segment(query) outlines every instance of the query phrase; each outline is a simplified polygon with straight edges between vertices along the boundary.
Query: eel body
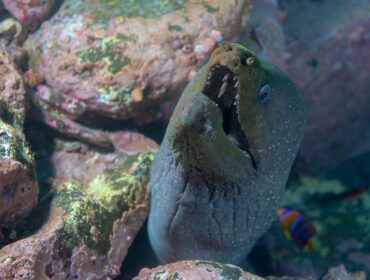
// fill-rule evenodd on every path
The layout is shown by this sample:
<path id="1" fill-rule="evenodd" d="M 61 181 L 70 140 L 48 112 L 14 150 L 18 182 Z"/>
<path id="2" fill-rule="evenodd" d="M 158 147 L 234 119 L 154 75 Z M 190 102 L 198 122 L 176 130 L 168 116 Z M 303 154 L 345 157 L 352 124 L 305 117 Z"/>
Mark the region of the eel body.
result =
<path id="1" fill-rule="evenodd" d="M 268 229 L 279 206 L 286 182 L 303 134 L 305 119 L 305 111 L 300 94 L 288 77 L 275 66 L 261 60 L 251 51 L 241 45 L 226 42 L 213 52 L 209 61 L 197 74 L 185 89 L 176 107 L 151 171 L 151 207 L 148 224 L 148 231 L 151 244 L 159 260 L 164 263 L 187 259 L 203 259 L 237 264 L 246 256 L 258 238 Z"/>

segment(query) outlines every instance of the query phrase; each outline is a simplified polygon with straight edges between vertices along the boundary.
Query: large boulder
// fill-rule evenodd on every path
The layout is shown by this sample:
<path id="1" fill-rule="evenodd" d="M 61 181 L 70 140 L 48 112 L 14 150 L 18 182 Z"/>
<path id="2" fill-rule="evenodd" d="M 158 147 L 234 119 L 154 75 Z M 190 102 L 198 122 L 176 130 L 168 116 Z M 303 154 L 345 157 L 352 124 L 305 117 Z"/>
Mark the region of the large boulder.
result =
<path id="1" fill-rule="evenodd" d="M 75 131 L 73 122 L 62 126 L 55 125 L 52 119 L 68 119 L 78 123 L 81 116 L 101 115 L 114 119 L 123 119 L 134 118 L 137 123 L 144 123 L 158 118 L 158 109 L 153 109 L 164 101 L 180 94 L 185 85 L 215 47 L 220 40 L 233 38 L 245 23 L 248 16 L 250 5 L 249 0 L 218 1 L 214 0 L 200 1 L 189 0 L 185 1 L 107 1 L 103 0 L 85 1 L 66 0 L 55 16 L 48 21 L 28 40 L 27 44 L 31 59 L 30 67 L 33 72 L 46 80 L 46 85 L 39 87 L 32 93 L 33 101 L 42 112 L 47 123 L 62 132 Z M 50 88 L 48 97 L 45 98 L 45 86 Z"/>
<path id="2" fill-rule="evenodd" d="M 237 266 L 215 262 L 199 260 L 188 261 L 181 261 L 156 267 L 152 269 L 144 268 L 140 271 L 139 275 L 133 278 L 133 280 L 154 280 L 159 279 L 164 280 L 177 279 L 196 280 L 200 279 L 217 280 L 227 279 L 230 280 L 261 280 L 265 279 L 244 271 Z"/>
<path id="3" fill-rule="evenodd" d="M 119 274 L 121 264 L 127 253 L 128 249 L 148 214 L 149 200 L 148 175 L 150 166 L 157 148 L 155 143 L 139 134 L 128 132 L 117 132 L 109 135 L 115 148 L 113 152 L 97 151 L 82 143 L 60 140 L 55 143 L 56 150 L 48 162 L 54 168 L 54 177 L 50 179 L 54 188 L 47 190 L 42 190 L 46 197 L 53 195 L 51 205 L 43 199 L 35 210 L 35 216 L 39 213 L 49 213 L 41 228 L 35 228 L 32 234 L 6 246 L 0 251 L 0 279 L 7 279 L 111 279 Z"/>

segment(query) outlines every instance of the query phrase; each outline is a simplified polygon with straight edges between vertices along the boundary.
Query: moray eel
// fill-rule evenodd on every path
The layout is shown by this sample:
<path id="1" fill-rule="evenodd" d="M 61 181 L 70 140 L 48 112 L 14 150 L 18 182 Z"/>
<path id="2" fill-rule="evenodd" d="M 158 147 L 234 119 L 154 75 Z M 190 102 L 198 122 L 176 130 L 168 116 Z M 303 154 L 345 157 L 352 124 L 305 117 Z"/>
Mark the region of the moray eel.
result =
<path id="1" fill-rule="evenodd" d="M 238 264 L 244 259 L 258 238 L 268 229 L 279 206 L 286 182 L 303 134 L 305 121 L 305 111 L 300 94 L 288 77 L 272 64 L 262 61 L 251 51 L 241 45 L 225 42 L 213 52 L 209 61 L 197 74 L 186 87 L 173 113 L 164 138 L 151 171 L 151 207 L 148 223 L 148 231 L 151 244 L 159 260 L 165 263 L 187 259 L 201 259 Z"/>

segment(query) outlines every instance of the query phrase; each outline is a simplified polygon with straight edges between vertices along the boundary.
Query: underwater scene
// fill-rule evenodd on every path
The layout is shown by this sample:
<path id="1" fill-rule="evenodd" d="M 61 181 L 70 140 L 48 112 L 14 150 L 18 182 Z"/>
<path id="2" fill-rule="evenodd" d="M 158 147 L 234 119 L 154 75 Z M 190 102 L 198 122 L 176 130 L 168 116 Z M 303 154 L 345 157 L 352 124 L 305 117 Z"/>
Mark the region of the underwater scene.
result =
<path id="1" fill-rule="evenodd" d="M 367 280 L 370 276 L 370 0 L 38 0 L 0 0 L 0 280 L 130 280 L 317 280 Z"/>

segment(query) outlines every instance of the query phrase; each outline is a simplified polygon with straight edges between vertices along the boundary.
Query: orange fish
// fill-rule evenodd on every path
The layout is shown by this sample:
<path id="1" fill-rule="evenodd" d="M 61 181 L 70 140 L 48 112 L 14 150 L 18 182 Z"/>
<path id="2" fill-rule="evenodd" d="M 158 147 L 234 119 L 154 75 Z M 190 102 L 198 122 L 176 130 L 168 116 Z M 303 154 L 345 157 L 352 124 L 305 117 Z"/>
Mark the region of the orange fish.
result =
<path id="1" fill-rule="evenodd" d="M 288 240 L 292 239 L 300 250 L 307 246 L 309 250 L 313 248 L 313 242 L 311 238 L 316 235 L 317 231 L 310 221 L 300 212 L 296 210 L 285 208 L 280 208 L 277 212 L 279 219 L 283 225 L 285 234 Z"/>

